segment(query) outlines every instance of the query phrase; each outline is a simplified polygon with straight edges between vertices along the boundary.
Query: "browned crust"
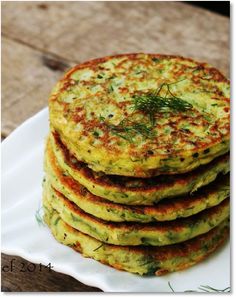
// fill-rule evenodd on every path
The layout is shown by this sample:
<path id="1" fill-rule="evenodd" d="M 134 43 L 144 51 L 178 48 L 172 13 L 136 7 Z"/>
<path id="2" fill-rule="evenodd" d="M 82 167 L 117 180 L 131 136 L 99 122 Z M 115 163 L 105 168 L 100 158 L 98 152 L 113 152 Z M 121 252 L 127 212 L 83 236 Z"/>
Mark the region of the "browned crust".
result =
<path id="1" fill-rule="evenodd" d="M 198 236 L 189 240 L 179 243 L 169 245 L 161 246 L 155 247 L 157 246 L 145 246 L 141 245 L 137 246 L 122 246 L 111 244 L 104 243 L 104 245 L 108 246 L 114 250 L 120 250 L 121 246 L 125 250 L 136 253 L 143 253 L 154 257 L 163 260 L 167 260 L 171 257 L 179 257 L 177 256 L 185 257 L 194 252 L 199 250 L 204 243 L 210 240 L 216 234 L 219 227 L 217 226 L 206 233 Z M 224 228 L 220 238 L 219 247 L 225 240 L 229 234 L 229 226 L 224 227 Z M 75 231 L 76 230 L 64 222 L 67 228 L 71 231 Z M 85 236 L 93 238 L 88 235 Z M 77 243 L 75 247 L 77 248 Z"/>
<path id="2" fill-rule="evenodd" d="M 161 262 L 177 257 L 187 258 L 195 253 L 197 254 L 199 250 L 201 250 L 204 245 L 217 235 L 219 228 L 220 227 L 216 227 L 206 233 L 189 240 L 179 243 L 165 246 L 161 247 L 139 246 L 119 246 L 111 244 L 104 244 L 114 251 L 121 249 L 131 253 L 142 253 L 143 255 L 150 256 L 160 262 Z M 204 260 L 216 250 L 224 244 L 226 240 L 229 236 L 229 227 L 225 226 L 222 230 L 221 235 L 218 239 L 214 244 L 209 246 L 207 251 L 203 256 L 202 254 L 194 258 L 191 263 L 190 260 L 186 263 L 181 263 L 179 267 L 173 271 L 178 271 L 186 269 L 197 263 L 198 263 Z M 154 273 L 158 276 L 164 275 L 170 272 L 169 270 L 165 269 L 159 269 Z M 80 244 L 77 242 L 72 248 L 77 251 L 82 252 Z M 111 267 L 113 267 L 120 270 L 124 270 L 121 264 L 116 264 Z M 102 260 L 101 263 L 111 266 L 106 260 Z M 67 228 L 72 229 L 71 227 L 66 224 Z"/>
<path id="3" fill-rule="evenodd" d="M 60 149 L 62 153 L 66 163 L 72 168 L 80 173 L 87 179 L 91 181 L 95 184 L 101 185 L 108 189 L 115 186 L 118 191 L 123 192 L 129 191 L 136 192 L 143 192 L 147 193 L 155 191 L 160 191 L 165 188 L 173 186 L 173 184 L 177 182 L 179 184 L 183 185 L 183 186 L 188 184 L 198 176 L 205 172 L 217 163 L 222 162 L 229 160 L 229 155 L 228 153 L 222 156 L 216 158 L 209 164 L 203 165 L 189 173 L 181 174 L 177 175 L 163 175 L 145 179 L 141 178 L 135 178 L 135 180 L 140 182 L 144 185 L 137 187 L 126 187 L 124 184 L 124 180 L 130 182 L 134 181 L 134 179 L 130 177 L 127 177 L 108 175 L 97 176 L 84 162 L 78 160 L 74 155 L 70 153 L 66 146 L 62 141 L 58 132 L 54 131 L 53 130 L 52 135 L 56 144 Z M 75 163 L 71 162 L 71 158 L 76 161 Z M 115 184 L 114 179 L 116 182 Z"/>
<path id="4" fill-rule="evenodd" d="M 138 55 L 148 55 L 154 58 L 163 59 L 177 59 L 191 62 L 199 64 L 199 68 L 203 68 L 207 67 L 209 70 L 209 74 L 213 74 L 215 76 L 216 81 L 228 82 L 229 84 L 229 80 L 217 69 L 213 67 L 209 67 L 209 64 L 204 62 L 199 62 L 191 58 L 187 58 L 182 56 L 174 55 L 159 54 L 147 53 L 140 52 L 138 53 L 127 53 L 115 55 L 106 56 L 101 58 L 97 58 L 87 61 L 84 62 L 77 65 L 68 71 L 61 81 L 64 81 L 65 78 L 69 78 L 72 73 L 80 69 L 87 68 L 87 67 L 91 68 L 91 69 L 98 64 L 103 63 L 111 59 L 126 57 L 130 60 L 136 60 Z"/>
<path id="5" fill-rule="evenodd" d="M 207 219 L 215 214 L 219 212 L 226 207 L 229 203 L 229 199 L 226 199 L 218 205 L 214 207 L 210 208 L 188 218 L 180 219 L 176 219 L 175 221 L 161 222 L 149 223 L 141 224 L 143 223 L 123 222 L 112 222 L 103 220 L 85 212 L 81 209 L 75 204 L 67 199 L 66 197 L 56 190 L 55 191 L 58 197 L 62 200 L 64 205 L 70 210 L 79 216 L 86 219 L 90 222 L 98 225 L 105 226 L 112 230 L 118 229 L 126 231 L 137 230 L 149 231 L 153 230 L 154 231 L 165 232 L 170 230 L 175 231 L 180 231 L 188 226 L 194 225 L 197 221 Z"/>
<path id="6" fill-rule="evenodd" d="M 69 176 L 64 176 L 57 164 L 55 156 L 51 149 L 47 147 L 47 153 L 50 159 L 51 165 L 59 178 L 61 184 L 66 186 L 71 189 L 80 197 L 84 200 L 88 200 L 93 202 L 98 205 L 102 205 L 115 210 L 121 210 L 119 211 L 129 210 L 130 212 L 134 211 L 139 214 L 147 214 L 152 215 L 154 211 L 165 214 L 173 212 L 177 210 L 185 209 L 190 207 L 205 199 L 207 193 L 208 196 L 215 191 L 215 184 L 207 186 L 207 189 L 205 188 L 192 196 L 188 195 L 171 199 L 161 201 L 157 205 L 153 206 L 131 206 L 123 204 L 117 204 L 94 195 L 91 193 L 83 186 Z M 62 195 L 52 186 L 53 190 Z M 221 181 L 222 177 L 219 177 L 219 181 Z M 228 177 L 223 177 L 224 181 Z"/>

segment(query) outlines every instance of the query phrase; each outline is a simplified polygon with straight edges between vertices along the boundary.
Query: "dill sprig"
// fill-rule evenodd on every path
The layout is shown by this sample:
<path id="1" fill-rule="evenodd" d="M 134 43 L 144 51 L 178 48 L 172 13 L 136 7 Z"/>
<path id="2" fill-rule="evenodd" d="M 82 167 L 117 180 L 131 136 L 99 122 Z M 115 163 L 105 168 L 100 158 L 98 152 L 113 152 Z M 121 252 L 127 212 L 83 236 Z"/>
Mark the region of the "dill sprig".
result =
<path id="1" fill-rule="evenodd" d="M 42 215 L 43 211 L 43 207 L 42 206 L 38 208 L 35 213 L 35 218 L 39 226 L 45 226 L 45 224 L 43 218 L 43 213 Z"/>
<path id="2" fill-rule="evenodd" d="M 198 289 L 204 292 L 219 292 L 223 293 L 227 292 L 231 292 L 231 288 L 229 287 L 228 287 L 224 289 L 217 289 L 207 285 L 206 286 L 202 285 L 198 288 Z"/>
<path id="3" fill-rule="evenodd" d="M 187 290 L 184 292 L 190 292 L 188 293 L 195 292 L 211 292 L 226 293 L 231 292 L 231 288 L 229 287 L 228 287 L 224 289 L 217 289 L 212 287 L 208 285 L 202 285 L 198 287 L 198 290 Z M 168 284 L 168 285 L 172 292 L 176 292 L 175 291 L 171 285 L 169 281 Z"/>
<path id="4" fill-rule="evenodd" d="M 156 91 L 142 94 L 138 94 L 133 96 L 133 106 L 135 110 L 143 111 L 145 114 L 149 115 L 150 121 L 153 126 L 155 123 L 155 114 L 158 112 L 167 112 L 171 110 L 179 112 L 187 110 L 192 108 L 192 104 L 189 103 L 173 94 L 170 87 L 172 84 L 176 84 L 186 79 L 173 83 L 165 83 L 161 84 L 159 88 Z M 162 92 L 165 87 L 165 96 L 161 96 L 161 90 Z"/>
<path id="5" fill-rule="evenodd" d="M 132 143 L 133 142 L 133 138 L 138 134 L 139 134 L 144 138 L 152 138 L 155 136 L 155 132 L 153 130 L 152 132 L 152 127 L 147 125 L 143 123 L 130 122 L 124 119 L 116 126 L 114 125 L 108 125 L 109 128 L 113 134 L 118 136 Z"/>
<path id="6" fill-rule="evenodd" d="M 99 115 L 99 120 L 104 123 L 107 127 L 113 134 L 130 142 L 133 143 L 133 139 L 137 134 L 141 135 L 144 139 L 156 137 L 156 133 L 153 129 L 155 124 L 155 116 L 157 112 L 163 112 L 172 110 L 177 111 L 184 111 L 192 108 L 192 105 L 186 101 L 178 97 L 172 93 L 170 86 L 178 83 L 187 79 L 185 78 L 179 81 L 171 83 L 163 83 L 156 91 L 142 94 L 138 94 L 133 96 L 133 106 L 134 110 L 142 111 L 149 116 L 150 120 L 150 124 L 134 122 L 128 119 L 124 119 L 117 125 L 109 124 L 103 116 Z M 161 95 L 161 92 L 166 94 L 164 96 Z"/>

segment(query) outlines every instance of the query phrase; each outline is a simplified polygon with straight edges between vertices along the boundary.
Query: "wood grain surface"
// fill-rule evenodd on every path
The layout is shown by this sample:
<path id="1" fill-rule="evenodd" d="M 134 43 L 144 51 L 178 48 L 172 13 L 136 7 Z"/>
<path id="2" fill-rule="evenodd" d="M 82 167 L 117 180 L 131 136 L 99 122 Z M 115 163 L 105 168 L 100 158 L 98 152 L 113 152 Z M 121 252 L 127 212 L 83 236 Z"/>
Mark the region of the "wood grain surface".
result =
<path id="1" fill-rule="evenodd" d="M 47 105 L 48 94 L 57 80 L 62 76 L 63 72 L 74 64 L 90 59 L 107 55 L 132 52 L 147 52 L 176 54 L 194 58 L 200 61 L 209 62 L 229 76 L 229 19 L 211 12 L 182 3 L 172 2 L 92 2 L 21 2 L 2 2 L 2 138 L 6 137 L 21 123 Z M 40 272 L 36 270 L 33 275 L 28 272 L 3 272 L 3 266 L 9 265 L 13 257 L 2 254 L 2 291 L 100 291 L 98 289 L 87 286 L 66 275 L 54 272 Z M 29 262 L 18 257 L 14 256 L 19 265 L 22 261 L 29 265 Z"/>
<path id="2" fill-rule="evenodd" d="M 52 292 L 50 291 L 59 292 L 100 292 L 101 290 L 93 287 L 87 286 L 81 283 L 75 279 L 71 277 L 61 273 L 56 272 L 47 267 L 42 266 L 35 264 L 16 256 L 9 256 L 5 254 L 2 254 L 2 262 L 1 266 L 2 270 L 2 291 L 7 292 L 19 292 L 23 291 L 30 292 L 39 292 L 43 291 Z"/>

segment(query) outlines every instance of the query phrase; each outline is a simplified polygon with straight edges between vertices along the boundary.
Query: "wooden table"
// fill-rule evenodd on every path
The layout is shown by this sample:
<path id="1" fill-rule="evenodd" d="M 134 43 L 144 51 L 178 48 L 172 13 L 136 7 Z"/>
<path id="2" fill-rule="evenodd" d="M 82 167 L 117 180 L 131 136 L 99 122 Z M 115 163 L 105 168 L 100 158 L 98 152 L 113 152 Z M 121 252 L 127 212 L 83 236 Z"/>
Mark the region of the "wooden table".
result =
<path id="1" fill-rule="evenodd" d="M 7 137 L 20 123 L 46 106 L 48 94 L 55 83 L 62 75 L 65 70 L 77 63 L 94 58 L 112 54 L 132 52 L 147 52 L 177 54 L 190 57 L 209 62 L 229 76 L 229 19 L 225 17 L 183 3 L 171 2 L 63 2 L 2 2 L 2 134 L 2 138 Z M 16 270 L 12 272 L 6 271 L 13 257 L 18 264 L 29 262 L 18 257 L 2 254 L 2 291 L 100 291 L 98 289 L 87 286 L 66 275 L 54 272 L 47 272 L 30 274 Z"/>

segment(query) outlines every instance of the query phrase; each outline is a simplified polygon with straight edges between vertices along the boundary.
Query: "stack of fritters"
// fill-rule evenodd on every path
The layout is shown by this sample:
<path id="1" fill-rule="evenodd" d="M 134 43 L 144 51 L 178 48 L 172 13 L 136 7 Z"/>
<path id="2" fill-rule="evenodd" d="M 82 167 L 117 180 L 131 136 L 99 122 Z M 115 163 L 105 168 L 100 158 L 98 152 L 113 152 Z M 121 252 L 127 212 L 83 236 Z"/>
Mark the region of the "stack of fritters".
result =
<path id="1" fill-rule="evenodd" d="M 145 54 L 131 54 L 103 58 L 80 64 L 69 71 L 53 90 L 49 100 L 50 123 L 51 131 L 46 143 L 45 158 L 45 174 L 43 201 L 46 221 L 56 239 L 87 256 L 116 268 L 139 274 L 154 274 L 158 275 L 183 269 L 193 265 L 203 259 L 218 248 L 228 238 L 229 201 L 229 81 L 217 70 L 208 65 L 180 57 Z"/>

